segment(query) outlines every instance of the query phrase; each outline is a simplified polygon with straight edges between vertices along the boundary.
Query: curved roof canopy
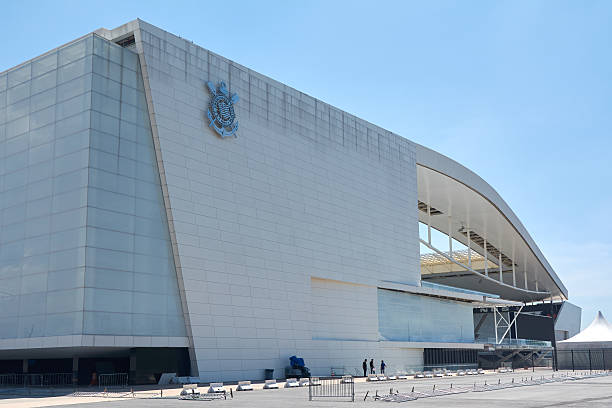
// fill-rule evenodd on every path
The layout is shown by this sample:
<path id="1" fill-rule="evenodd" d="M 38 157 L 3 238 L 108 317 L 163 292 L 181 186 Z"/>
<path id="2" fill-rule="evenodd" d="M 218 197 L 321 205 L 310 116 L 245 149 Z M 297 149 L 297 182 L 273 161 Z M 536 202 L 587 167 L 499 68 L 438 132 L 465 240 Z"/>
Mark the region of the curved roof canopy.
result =
<path id="1" fill-rule="evenodd" d="M 445 271 L 439 268 L 438 273 L 424 273 L 422 279 L 448 285 L 497 294 L 506 299 L 528 302 L 550 298 L 567 300 L 568 292 L 516 215 L 494 189 L 475 173 L 449 158 L 417 144 L 417 166 L 419 209 L 419 221 L 451 237 L 462 244 L 471 248 L 471 253 L 480 255 L 466 261 L 465 255 L 455 258 L 455 253 L 438 251 L 428 242 L 422 242 L 453 266 Z"/>

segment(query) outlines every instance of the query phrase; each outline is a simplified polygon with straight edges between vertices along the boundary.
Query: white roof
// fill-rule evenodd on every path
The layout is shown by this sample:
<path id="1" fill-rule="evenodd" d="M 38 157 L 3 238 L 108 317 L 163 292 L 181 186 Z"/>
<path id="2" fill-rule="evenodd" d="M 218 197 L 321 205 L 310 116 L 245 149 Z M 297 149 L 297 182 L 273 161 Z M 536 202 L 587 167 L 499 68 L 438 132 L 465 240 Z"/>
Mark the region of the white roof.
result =
<path id="1" fill-rule="evenodd" d="M 562 343 L 589 342 L 612 342 L 612 326 L 604 317 L 600 310 L 597 316 L 589 326 L 579 333 L 569 339 L 559 342 Z"/>
<path id="2" fill-rule="evenodd" d="M 477 252 L 483 257 L 487 252 L 487 259 L 499 265 L 497 261 L 501 254 L 502 262 L 502 279 L 500 279 L 499 268 L 488 268 L 488 275 L 481 270 L 471 270 L 463 269 L 465 273 L 457 273 L 453 270 L 446 274 L 440 273 L 423 275 L 424 279 L 437 283 L 500 295 L 502 298 L 522 302 L 529 302 L 545 299 L 567 299 L 569 293 L 516 215 L 494 189 L 476 174 L 448 157 L 420 145 L 416 145 L 418 199 L 425 207 L 437 210 L 432 214 L 428 214 L 427 210 L 419 209 L 419 220 L 444 234 L 451 234 L 453 239 L 467 247 L 468 236 L 465 231 L 470 230 L 472 252 Z M 485 246 L 479 244 L 476 239 L 486 240 Z M 516 274 L 516 283 L 512 276 Z"/>

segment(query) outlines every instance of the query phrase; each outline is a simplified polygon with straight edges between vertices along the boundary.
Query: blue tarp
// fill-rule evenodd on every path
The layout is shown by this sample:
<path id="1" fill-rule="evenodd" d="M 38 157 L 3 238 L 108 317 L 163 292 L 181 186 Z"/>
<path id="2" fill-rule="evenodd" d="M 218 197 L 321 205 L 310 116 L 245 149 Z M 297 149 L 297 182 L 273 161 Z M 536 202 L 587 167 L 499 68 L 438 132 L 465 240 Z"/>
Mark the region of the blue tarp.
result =
<path id="1" fill-rule="evenodd" d="M 296 368 L 303 367 L 305 366 L 303 358 L 299 358 L 295 356 L 292 356 L 288 359 L 290 359 L 290 363 L 292 368 Z"/>

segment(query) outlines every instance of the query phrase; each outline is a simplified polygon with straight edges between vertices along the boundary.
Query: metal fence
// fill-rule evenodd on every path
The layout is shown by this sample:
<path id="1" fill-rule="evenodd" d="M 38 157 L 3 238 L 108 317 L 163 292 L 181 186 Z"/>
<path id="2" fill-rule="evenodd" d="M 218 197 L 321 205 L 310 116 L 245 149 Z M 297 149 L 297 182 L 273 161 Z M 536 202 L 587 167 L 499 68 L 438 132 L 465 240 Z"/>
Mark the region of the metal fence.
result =
<path id="1" fill-rule="evenodd" d="M 127 373 L 113 373 L 111 374 L 99 374 L 98 379 L 98 384 L 100 389 L 128 388 L 128 384 L 129 378 Z"/>
<path id="2" fill-rule="evenodd" d="M 73 386 L 73 377 L 72 373 L 49 373 L 41 374 L 19 373 L 14 373 L 12 374 L 0 374 L 0 387 L 50 387 Z"/>
<path id="3" fill-rule="evenodd" d="M 435 384 L 429 389 L 423 389 L 416 391 L 414 385 L 411 391 L 406 392 L 390 389 L 389 394 L 379 395 L 377 390 L 375 395 L 371 396 L 374 400 L 393 402 L 402 402 L 415 400 L 425 398 L 472 392 L 483 392 L 522 387 L 535 386 L 544 384 L 574 381 L 611 375 L 607 372 L 600 372 L 589 374 L 588 372 L 578 373 L 552 374 L 550 377 L 546 376 L 534 376 L 510 378 L 506 377 L 502 383 L 501 379 L 495 381 L 474 383 L 473 387 L 468 384 L 453 386 L 452 382 L 449 387 L 440 387 Z M 364 401 L 368 398 L 367 392 Z"/>
<path id="4" fill-rule="evenodd" d="M 612 349 L 577 349 L 575 350 L 557 350 L 557 358 L 559 369 L 564 370 L 612 370 Z"/>
<path id="5" fill-rule="evenodd" d="M 349 401 L 354 401 L 355 392 L 354 391 L 354 380 L 352 376 L 345 376 L 341 377 L 337 377 L 319 378 L 319 381 L 309 381 L 309 400 L 311 401 L 315 398 L 346 398 L 351 400 Z"/>

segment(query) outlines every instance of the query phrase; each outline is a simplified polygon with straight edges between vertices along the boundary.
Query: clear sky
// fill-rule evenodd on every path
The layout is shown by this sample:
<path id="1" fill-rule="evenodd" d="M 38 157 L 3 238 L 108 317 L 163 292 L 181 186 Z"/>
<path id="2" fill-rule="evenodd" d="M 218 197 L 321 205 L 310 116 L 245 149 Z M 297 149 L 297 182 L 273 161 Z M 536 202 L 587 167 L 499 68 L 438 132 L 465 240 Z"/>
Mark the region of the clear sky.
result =
<path id="1" fill-rule="evenodd" d="M 571 301 L 583 307 L 583 327 L 591 321 L 599 309 L 612 321 L 612 180 L 612 2 L 608 1 L 329 1 L 117 1 L 89 2 L 60 0 L 35 2 L 23 0 L 2 3 L 0 72 L 98 28 L 113 28 L 138 17 L 304 92 L 451 157 L 477 173 L 493 186 L 514 210 L 568 288 Z"/>

